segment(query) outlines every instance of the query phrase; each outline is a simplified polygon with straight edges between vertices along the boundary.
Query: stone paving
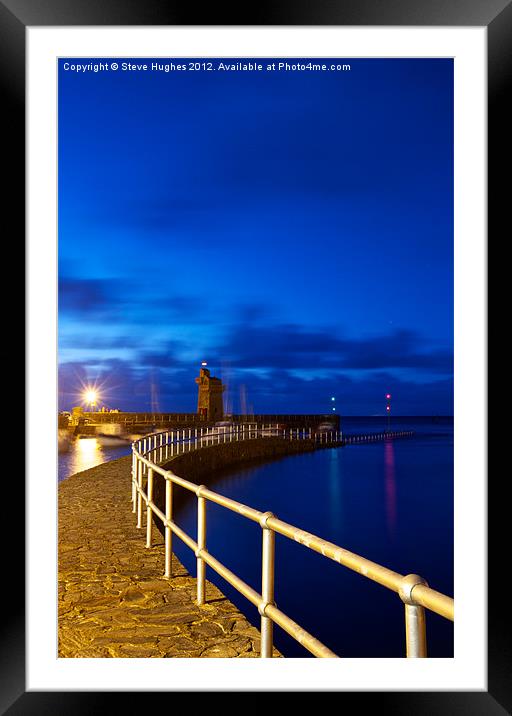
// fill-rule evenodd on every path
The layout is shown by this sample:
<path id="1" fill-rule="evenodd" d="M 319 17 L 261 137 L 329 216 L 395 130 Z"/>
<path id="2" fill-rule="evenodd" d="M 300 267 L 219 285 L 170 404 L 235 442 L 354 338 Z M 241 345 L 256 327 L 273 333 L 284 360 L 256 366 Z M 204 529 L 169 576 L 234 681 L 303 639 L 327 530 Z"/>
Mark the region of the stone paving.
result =
<path id="1" fill-rule="evenodd" d="M 260 634 L 234 605 L 209 581 L 206 587 L 207 604 L 200 607 L 195 603 L 196 582 L 173 554 L 173 575 L 171 579 L 162 578 L 164 566 L 163 538 L 157 529 L 153 529 L 153 548 L 145 548 L 145 530 L 137 529 L 135 516 L 132 512 L 130 475 L 131 455 L 73 475 L 60 483 L 58 500 L 59 620 L 59 657 L 225 657 L 250 658 L 259 656 Z M 275 649 L 274 656 L 282 656 Z"/>

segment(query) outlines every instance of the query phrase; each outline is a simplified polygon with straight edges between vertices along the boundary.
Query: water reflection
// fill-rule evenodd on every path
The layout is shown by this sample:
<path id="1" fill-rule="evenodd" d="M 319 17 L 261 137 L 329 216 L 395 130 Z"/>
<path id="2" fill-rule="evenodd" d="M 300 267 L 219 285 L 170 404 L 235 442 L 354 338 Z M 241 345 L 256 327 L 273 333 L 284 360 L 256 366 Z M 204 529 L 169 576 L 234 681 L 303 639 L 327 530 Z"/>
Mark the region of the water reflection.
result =
<path id="1" fill-rule="evenodd" d="M 73 452 L 72 468 L 74 472 L 82 471 L 93 467 L 101 462 L 100 455 L 101 450 L 99 442 L 94 436 L 90 438 L 81 438 L 76 440 L 75 449 Z"/>
<path id="2" fill-rule="evenodd" d="M 384 444 L 384 467 L 385 481 L 386 503 L 386 519 L 389 537 L 394 537 L 395 533 L 397 513 L 396 479 L 395 462 L 395 457 L 393 440 L 387 440 Z"/>
<path id="3" fill-rule="evenodd" d="M 343 520 L 343 508 L 341 494 L 340 482 L 342 475 L 342 471 L 339 462 L 339 456 L 340 450 L 336 449 L 331 449 L 330 454 L 328 476 L 328 499 L 331 529 L 334 531 L 339 527 Z"/>
<path id="4" fill-rule="evenodd" d="M 129 445 L 112 447 L 103 445 L 96 437 L 92 436 L 77 438 L 71 438 L 66 446 L 65 450 L 59 450 L 58 461 L 58 480 L 60 481 L 73 474 L 79 472 L 89 469 L 105 462 L 111 460 L 130 454 L 131 448 Z"/>

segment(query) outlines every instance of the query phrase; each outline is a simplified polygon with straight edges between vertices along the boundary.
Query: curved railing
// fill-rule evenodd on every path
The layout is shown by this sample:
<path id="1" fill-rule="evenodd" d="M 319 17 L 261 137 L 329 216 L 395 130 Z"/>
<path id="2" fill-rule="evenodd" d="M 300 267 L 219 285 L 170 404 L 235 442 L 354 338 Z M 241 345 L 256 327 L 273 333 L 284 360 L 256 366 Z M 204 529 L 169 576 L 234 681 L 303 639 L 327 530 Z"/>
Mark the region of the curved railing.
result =
<path id="1" fill-rule="evenodd" d="M 244 424 L 225 428 L 210 428 L 164 431 L 147 435 L 132 444 L 132 490 L 133 512 L 137 514 L 137 528 L 143 528 L 143 502 L 146 506 L 146 548 L 152 547 L 153 515 L 162 521 L 165 537 L 165 577 L 171 578 L 172 542 L 173 534 L 180 538 L 195 554 L 197 561 L 197 604 L 205 604 L 205 569 L 207 564 L 257 607 L 261 618 L 261 658 L 272 657 L 274 622 L 317 657 L 337 658 L 336 654 L 301 627 L 277 607 L 274 600 L 274 567 L 275 533 L 280 534 L 319 553 L 397 593 L 405 606 L 406 657 L 427 657 L 425 614 L 425 607 L 449 620 L 454 621 L 454 604 L 453 599 L 430 588 L 423 578 L 414 574 L 404 576 L 279 519 L 270 512 L 262 512 L 184 479 L 159 465 L 181 454 L 206 447 L 229 442 L 276 437 L 288 440 L 305 440 L 323 445 L 341 445 L 344 441 L 342 433 L 333 432 L 316 434 L 310 429 L 282 429 L 277 426 L 268 426 Z M 208 552 L 206 544 L 206 504 L 208 500 L 259 524 L 262 530 L 262 573 L 261 592 L 256 591 Z M 185 489 L 197 496 L 197 541 L 184 532 L 173 519 L 173 493 L 174 485 Z M 154 474 L 161 475 L 165 482 L 165 513 L 153 502 Z M 375 434 L 374 438 L 402 436 L 410 432 Z"/>

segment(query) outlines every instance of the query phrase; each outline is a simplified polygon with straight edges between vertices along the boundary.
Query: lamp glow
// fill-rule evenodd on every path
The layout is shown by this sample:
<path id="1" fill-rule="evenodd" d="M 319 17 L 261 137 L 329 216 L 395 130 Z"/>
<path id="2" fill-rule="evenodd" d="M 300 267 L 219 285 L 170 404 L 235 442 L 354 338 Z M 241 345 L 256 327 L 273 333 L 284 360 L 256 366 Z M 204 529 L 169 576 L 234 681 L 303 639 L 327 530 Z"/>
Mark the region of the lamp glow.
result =
<path id="1" fill-rule="evenodd" d="M 85 390 L 83 396 L 83 400 L 89 407 L 91 411 L 97 403 L 99 397 L 97 391 L 93 389 L 89 388 Z"/>

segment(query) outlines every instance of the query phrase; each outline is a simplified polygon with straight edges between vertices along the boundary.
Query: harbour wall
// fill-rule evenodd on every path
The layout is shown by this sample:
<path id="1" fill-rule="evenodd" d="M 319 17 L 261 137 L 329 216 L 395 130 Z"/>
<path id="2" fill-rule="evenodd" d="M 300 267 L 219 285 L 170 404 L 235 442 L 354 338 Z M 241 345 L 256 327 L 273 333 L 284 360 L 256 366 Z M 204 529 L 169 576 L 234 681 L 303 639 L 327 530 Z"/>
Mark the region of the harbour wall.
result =
<path id="1" fill-rule="evenodd" d="M 155 426 L 159 428 L 164 427 L 174 429 L 181 429 L 206 427 L 215 424 L 196 413 L 122 413 L 83 412 L 80 417 L 81 421 L 86 421 L 90 424 L 80 424 L 80 432 L 100 432 L 106 424 L 118 424 L 127 432 L 151 432 Z M 225 416 L 224 420 L 234 424 L 252 423 L 260 425 L 265 424 L 279 424 L 291 428 L 314 428 L 323 423 L 331 423 L 336 431 L 340 428 L 340 416 L 332 414 L 262 414 L 260 415 L 239 415 Z M 60 415 L 58 419 L 59 428 L 73 427 L 74 423 L 66 416 Z"/>

